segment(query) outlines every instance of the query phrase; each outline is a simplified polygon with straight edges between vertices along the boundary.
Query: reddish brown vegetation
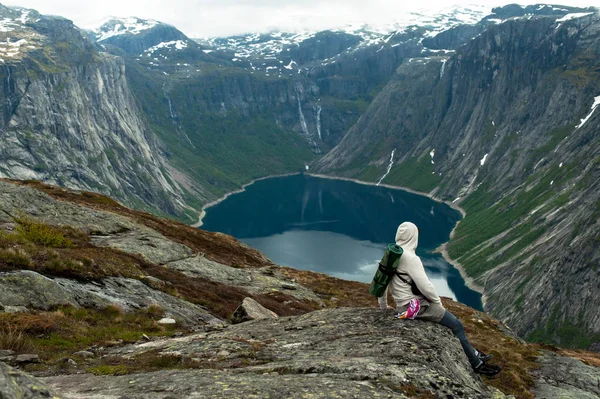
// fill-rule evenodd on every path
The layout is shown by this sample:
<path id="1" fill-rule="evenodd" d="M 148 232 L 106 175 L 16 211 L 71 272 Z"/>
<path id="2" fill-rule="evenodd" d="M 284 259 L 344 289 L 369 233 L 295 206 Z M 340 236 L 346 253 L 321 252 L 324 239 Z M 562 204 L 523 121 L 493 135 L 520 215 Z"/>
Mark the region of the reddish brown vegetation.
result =
<path id="1" fill-rule="evenodd" d="M 232 237 L 219 233 L 207 232 L 172 220 L 157 217 L 144 212 L 128 209 L 112 199 L 96 193 L 75 191 L 49 185 L 36 181 L 21 181 L 3 180 L 16 184 L 33 187 L 45 193 L 58 200 L 80 204 L 90 208 L 116 213 L 131 218 L 140 223 L 159 232 L 169 239 L 187 246 L 197 252 L 205 253 L 206 257 L 214 261 L 236 267 L 261 267 L 273 264 L 263 254 L 254 249 L 248 248 Z"/>

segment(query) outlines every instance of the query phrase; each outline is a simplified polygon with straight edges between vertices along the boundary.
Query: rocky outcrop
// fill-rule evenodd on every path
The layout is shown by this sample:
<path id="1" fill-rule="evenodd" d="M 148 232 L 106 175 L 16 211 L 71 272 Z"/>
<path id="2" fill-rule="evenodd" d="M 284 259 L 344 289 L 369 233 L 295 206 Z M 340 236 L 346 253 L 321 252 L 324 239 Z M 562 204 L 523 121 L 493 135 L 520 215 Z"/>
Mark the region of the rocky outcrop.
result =
<path id="1" fill-rule="evenodd" d="M 556 398 L 573 399 L 592 399 L 600 396 L 600 387 L 597 382 L 600 381 L 600 373 L 597 367 L 587 365 L 576 359 L 560 356 L 553 353 L 545 352 L 538 360 L 541 365 L 540 369 L 537 373 L 537 379 L 534 391 L 535 397 L 541 399 L 552 399 Z"/>
<path id="2" fill-rule="evenodd" d="M 19 370 L 10 367 L 0 361 L 0 396 L 4 399 L 27 399 L 50 398 L 58 399 L 52 390 L 35 378 Z"/>
<path id="3" fill-rule="evenodd" d="M 362 39 L 358 36 L 342 32 L 323 31 L 303 41 L 298 45 L 293 45 L 283 49 L 288 57 L 296 63 L 301 65 L 316 61 L 325 60 L 335 56 L 358 44 Z"/>
<path id="4" fill-rule="evenodd" d="M 139 254 L 151 262 L 162 264 L 193 256 L 193 251 L 183 245 L 170 241 L 154 230 L 139 224 L 129 218 L 113 213 L 100 211 L 81 206 L 70 202 L 56 200 L 38 190 L 31 188 L 0 181 L 0 209 L 8 222 L 22 214 L 33 217 L 50 225 L 57 225 L 70 226 L 90 234 L 95 245 L 119 249 L 126 252 Z"/>
<path id="5" fill-rule="evenodd" d="M 144 282 L 133 279 L 117 278 L 108 278 L 99 283 L 95 282 L 85 283 L 62 278 L 52 278 L 43 276 L 36 272 L 24 270 L 10 273 L 0 273 L 0 305 L 12 307 L 20 307 L 30 311 L 39 310 L 49 310 L 62 306 L 84 307 L 100 309 L 109 306 L 115 306 L 125 311 L 129 311 L 156 306 L 188 325 L 194 325 L 216 323 L 222 322 L 204 309 L 198 306 L 147 286 Z"/>
<path id="6" fill-rule="evenodd" d="M 156 21 L 148 21 L 137 18 L 131 18 L 123 19 L 115 18 L 106 22 L 94 32 L 89 35 L 99 43 L 103 45 L 110 45 L 121 48 L 129 55 L 134 56 L 138 56 L 148 49 L 161 44 L 176 41 L 182 41 L 186 46 L 193 43 L 187 43 L 189 39 L 181 32 L 171 25 L 160 23 Z"/>
<path id="7" fill-rule="evenodd" d="M 196 363 L 200 370 L 185 370 L 131 375 L 111 378 L 80 375 L 51 377 L 43 380 L 66 398 L 90 398 L 100 396 L 114 397 L 144 395 L 149 398 L 184 398 L 195 397 L 216 398 L 225 395 L 242 398 L 251 395 L 262 397 L 312 397 L 321 398 L 342 397 L 346 398 L 379 397 L 405 398 L 429 395 L 437 397 L 506 398 L 504 394 L 487 386 L 471 370 L 458 341 L 449 330 L 433 323 L 395 320 L 390 312 L 382 312 L 377 309 L 336 309 L 319 311 L 298 317 L 253 321 L 229 327 L 222 332 L 210 332 L 167 341 L 157 341 L 125 347 L 111 352 L 111 356 L 122 356 L 135 359 L 149 352 L 189 359 Z M 207 369 L 202 364 L 212 364 L 213 370 Z"/>
<path id="8" fill-rule="evenodd" d="M 212 254 L 193 249 L 164 235 L 132 218 L 66 201 L 59 201 L 34 188 L 0 181 L 0 233 L 5 225 L 13 231 L 18 217 L 28 217 L 51 226 L 67 226 L 88 235 L 93 246 L 112 249 L 141 258 L 134 262 L 146 261 L 152 266 L 175 272 L 183 279 L 190 278 L 204 282 L 208 281 L 239 291 L 239 295 L 269 295 L 280 292 L 287 299 L 318 305 L 322 303 L 321 299 L 305 287 L 290 280 L 272 266 L 260 268 L 242 268 L 244 264 L 238 264 L 238 269 L 206 258 Z M 128 312 L 156 305 L 169 315 L 189 326 L 220 323 L 220 319 L 215 317 L 204 307 L 173 295 L 177 288 L 172 283 L 140 271 L 136 274 L 106 276 L 100 280 L 82 276 L 78 279 L 66 278 L 58 270 L 55 275 L 51 269 L 44 269 L 45 276 L 33 270 L 17 270 L 0 274 L 0 307 L 5 310 L 50 310 L 60 306 L 95 308 L 114 306 Z M 255 252 L 230 238 L 215 234 L 216 241 L 232 241 L 225 250 L 234 252 L 229 254 L 230 259 L 243 258 L 245 253 Z M 262 257 L 265 264 L 270 264 L 266 258 Z M 5 263 L 0 258 L 0 267 Z"/>
<path id="9" fill-rule="evenodd" d="M 289 295 L 300 300 L 312 301 L 316 303 L 321 303 L 320 298 L 311 291 L 301 285 L 287 279 L 282 273 L 277 270 L 278 266 L 273 266 L 256 269 L 239 269 L 217 263 L 202 256 L 194 256 L 186 259 L 165 264 L 165 267 L 181 272 L 186 275 L 192 277 L 199 277 L 224 284 L 243 288 L 249 292 L 257 294 L 262 294 L 277 291 L 284 291 Z"/>

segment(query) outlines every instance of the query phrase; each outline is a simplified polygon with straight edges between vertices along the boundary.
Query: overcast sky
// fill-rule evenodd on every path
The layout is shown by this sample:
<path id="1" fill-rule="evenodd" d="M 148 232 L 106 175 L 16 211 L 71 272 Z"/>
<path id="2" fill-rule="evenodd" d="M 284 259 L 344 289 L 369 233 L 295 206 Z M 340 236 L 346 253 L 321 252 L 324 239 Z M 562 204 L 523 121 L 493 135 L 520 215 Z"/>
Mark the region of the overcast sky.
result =
<path id="1" fill-rule="evenodd" d="M 427 1 L 403 0 L 99 0 L 0 0 L 3 4 L 21 6 L 35 9 L 44 14 L 51 14 L 63 16 L 72 20 L 80 27 L 89 29 L 97 26 L 108 17 L 113 16 L 123 17 L 134 16 L 162 21 L 174 25 L 190 37 L 221 36 L 252 32 L 262 32 L 274 29 L 293 31 L 305 29 L 326 29 L 359 22 L 380 24 L 387 23 L 404 12 L 426 6 L 428 10 L 445 8 L 461 2 L 456 0 L 431 0 Z M 555 0 L 555 4 L 583 6 L 594 5 L 598 0 Z M 511 3 L 508 1 L 481 0 L 461 3 L 465 4 L 474 3 L 491 7 Z M 535 4 L 539 1 L 519 1 L 518 4 Z"/>

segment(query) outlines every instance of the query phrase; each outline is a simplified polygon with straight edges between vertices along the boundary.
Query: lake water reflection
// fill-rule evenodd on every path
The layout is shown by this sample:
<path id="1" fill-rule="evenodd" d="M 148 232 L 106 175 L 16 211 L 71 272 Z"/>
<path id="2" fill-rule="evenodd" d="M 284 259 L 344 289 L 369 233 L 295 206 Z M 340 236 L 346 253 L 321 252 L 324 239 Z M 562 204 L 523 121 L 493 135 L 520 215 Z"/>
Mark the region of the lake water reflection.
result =
<path id="1" fill-rule="evenodd" d="M 460 217 L 460 213 L 445 204 L 436 202 L 427 197 L 389 188 L 364 185 L 348 181 L 318 178 L 305 175 L 297 175 L 261 180 L 247 187 L 246 191 L 231 196 L 224 201 L 207 209 L 202 228 L 211 231 L 219 231 L 233 236 L 264 253 L 275 263 L 300 269 L 321 272 L 341 278 L 369 283 L 387 244 L 393 242 L 398 224 L 404 221 L 410 221 L 418 225 L 421 231 L 417 253 L 422 258 L 426 271 L 439 294 L 450 297 L 477 309 L 482 309 L 481 295 L 467 287 L 459 273 L 438 254 L 432 254 L 432 250 L 448 240 L 450 232 Z"/>

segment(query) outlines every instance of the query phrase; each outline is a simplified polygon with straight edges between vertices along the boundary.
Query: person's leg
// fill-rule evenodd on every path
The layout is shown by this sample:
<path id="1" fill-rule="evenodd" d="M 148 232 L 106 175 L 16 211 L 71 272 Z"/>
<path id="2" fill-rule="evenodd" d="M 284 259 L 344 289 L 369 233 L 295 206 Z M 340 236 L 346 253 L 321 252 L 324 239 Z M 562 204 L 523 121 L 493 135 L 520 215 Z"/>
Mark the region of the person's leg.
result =
<path id="1" fill-rule="evenodd" d="M 474 369 L 482 365 L 482 360 L 478 357 L 478 353 L 472 346 L 468 340 L 465 333 L 464 328 L 461 322 L 450 312 L 447 310 L 439 323 L 451 329 L 454 334 L 459 340 L 465 353 L 466 354 L 471 365 Z"/>

